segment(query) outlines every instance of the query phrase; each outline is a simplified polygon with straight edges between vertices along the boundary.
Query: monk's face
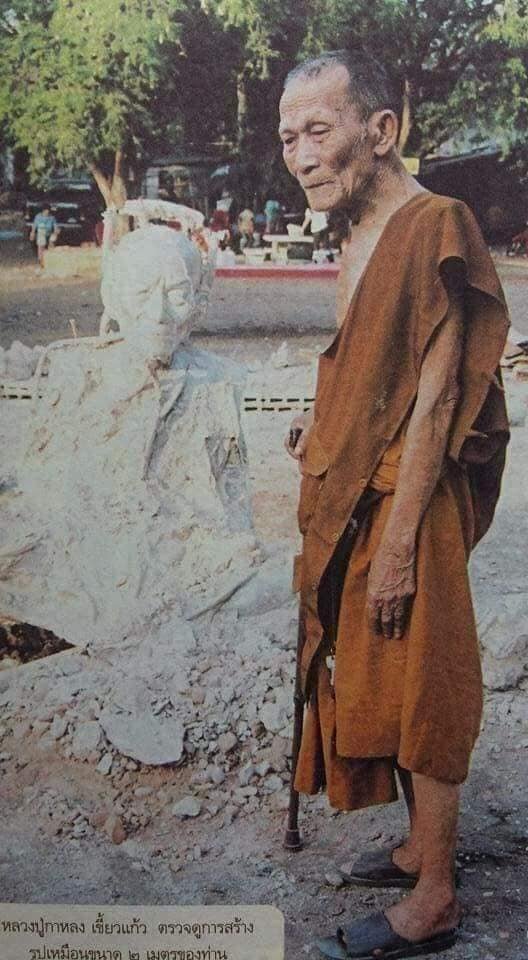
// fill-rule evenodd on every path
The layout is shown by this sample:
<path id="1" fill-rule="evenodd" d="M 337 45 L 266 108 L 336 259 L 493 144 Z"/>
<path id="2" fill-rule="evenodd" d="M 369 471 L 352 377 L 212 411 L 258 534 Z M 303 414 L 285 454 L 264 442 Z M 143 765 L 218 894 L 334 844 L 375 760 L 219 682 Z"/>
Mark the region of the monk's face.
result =
<path id="1" fill-rule="evenodd" d="M 309 207 L 317 211 L 328 211 L 333 209 L 355 207 L 368 189 L 374 175 L 375 157 L 367 122 L 361 120 L 356 107 L 350 100 L 347 71 L 343 65 L 323 69 L 319 75 L 312 78 L 300 77 L 288 83 L 280 102 L 280 121 L 279 132 L 283 145 L 283 157 L 289 172 L 298 179 L 306 194 Z"/>

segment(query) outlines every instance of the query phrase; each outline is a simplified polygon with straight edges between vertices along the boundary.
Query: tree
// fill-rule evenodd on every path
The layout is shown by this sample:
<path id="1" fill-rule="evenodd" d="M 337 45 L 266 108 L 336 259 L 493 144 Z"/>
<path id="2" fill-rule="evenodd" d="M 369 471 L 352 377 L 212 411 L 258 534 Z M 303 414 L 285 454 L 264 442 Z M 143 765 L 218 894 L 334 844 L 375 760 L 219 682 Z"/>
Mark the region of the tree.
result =
<path id="1" fill-rule="evenodd" d="M 284 77 L 291 66 L 326 49 L 365 49 L 391 69 L 402 89 L 408 91 L 411 107 L 406 126 L 406 153 L 424 157 L 459 132 L 498 131 L 526 111 L 525 62 L 515 47 L 527 32 L 526 19 L 517 0 L 393 0 L 307 0 L 302 4 L 292 0 L 207 0 L 229 29 L 238 30 L 241 51 L 238 63 L 237 81 L 244 94 L 241 111 L 239 94 L 239 144 L 250 143 L 254 157 L 262 157 L 263 175 L 278 176 L 277 149 L 270 148 L 269 141 L 276 145 L 276 135 L 268 119 L 274 115 Z"/>
<path id="2" fill-rule="evenodd" d="M 14 143 L 27 149 L 30 159 L 30 173 L 37 180 L 58 167 L 90 169 L 108 205 L 120 206 L 126 197 L 129 172 L 142 163 L 142 143 L 154 130 L 156 121 L 150 107 L 160 82 L 162 55 L 167 46 L 176 44 L 178 37 L 175 15 L 180 0 L 12 0 L 8 3 L 2 0 L 0 38 L 0 121 L 4 122 Z"/>
<path id="3" fill-rule="evenodd" d="M 499 100 L 494 117 L 494 133 L 503 146 L 504 151 L 512 156 L 523 174 L 528 174 L 528 4 L 522 0 L 505 0 L 487 28 L 486 34 L 490 41 L 501 48 L 502 54 L 501 73 L 496 82 L 500 85 L 501 97 L 494 96 Z"/>

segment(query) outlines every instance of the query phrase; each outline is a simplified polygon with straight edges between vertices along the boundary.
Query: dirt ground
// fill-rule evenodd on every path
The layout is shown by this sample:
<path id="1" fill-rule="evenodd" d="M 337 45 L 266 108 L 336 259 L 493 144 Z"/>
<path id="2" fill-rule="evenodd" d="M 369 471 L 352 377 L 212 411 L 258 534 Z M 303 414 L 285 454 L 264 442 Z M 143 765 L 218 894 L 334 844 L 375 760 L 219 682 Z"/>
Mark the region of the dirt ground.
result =
<path id="1" fill-rule="evenodd" d="M 21 238 L 0 241 L 0 346 L 8 347 L 15 337 L 31 346 L 73 335 L 69 321 L 74 319 L 80 336 L 95 334 L 102 310 L 98 277 L 60 281 L 36 272 L 34 253 L 28 242 Z M 331 330 L 334 325 L 335 279 L 305 279 L 301 282 L 266 279 L 221 279 L 215 282 L 215 292 L 206 323 L 197 335 L 229 335 L 237 338 L 255 335 L 305 334 Z M 527 292 L 528 288 L 528 262 L 498 255 L 496 261 L 507 297 L 513 325 L 528 336 Z"/>
<path id="2" fill-rule="evenodd" d="M 112 778 L 96 772 L 91 764 L 59 756 L 32 728 L 0 716 L 0 901 L 49 903 L 206 904 L 269 903 L 280 907 L 286 918 L 286 960 L 319 956 L 312 940 L 340 924 L 393 903 L 395 893 L 337 886 L 333 866 L 346 865 L 363 849 L 395 843 L 406 829 L 403 803 L 343 815 L 328 808 L 324 797 L 301 800 L 304 849 L 292 855 L 281 847 L 285 824 L 284 796 L 264 802 L 255 814 L 240 806 L 226 816 L 221 800 L 226 788 L 219 789 L 220 810 L 192 820 L 178 821 L 171 812 L 172 803 L 187 791 L 191 768 L 153 768 L 131 763 Z M 459 860 L 464 921 L 459 943 L 447 954 L 455 960 L 528 960 L 528 797 L 528 731 L 525 682 L 517 691 L 488 694 L 485 726 L 476 751 L 471 776 L 464 790 L 460 830 Z M 210 327 L 197 337 L 200 345 L 257 367 L 280 345 L 294 302 L 298 317 L 309 306 L 313 318 L 322 317 L 305 334 L 287 338 L 292 359 L 325 346 L 325 334 L 312 332 L 326 325 L 334 291 L 330 282 L 300 290 L 273 284 L 241 290 L 225 281 L 217 290 Z M 95 332 L 100 309 L 96 281 L 53 282 L 34 275 L 34 264 L 27 264 L 27 248 L 13 252 L 12 243 L 0 269 L 2 299 L 1 344 L 6 347 L 16 338 L 32 345 L 71 335 L 68 319 L 75 318 L 81 335 Z M 285 540 L 295 549 L 294 513 L 297 479 L 280 446 L 290 415 L 278 413 L 244 419 L 253 446 L 251 478 L 257 530 L 264 543 Z M 501 265 L 515 326 L 528 333 L 528 322 L 523 304 L 528 277 L 526 267 L 507 264 Z M 128 839 L 115 845 L 100 827 L 109 812 L 124 819 Z M 230 336 L 211 333 L 225 327 L 226 317 L 231 320 Z M 226 780 L 236 782 L 235 756 Z"/>

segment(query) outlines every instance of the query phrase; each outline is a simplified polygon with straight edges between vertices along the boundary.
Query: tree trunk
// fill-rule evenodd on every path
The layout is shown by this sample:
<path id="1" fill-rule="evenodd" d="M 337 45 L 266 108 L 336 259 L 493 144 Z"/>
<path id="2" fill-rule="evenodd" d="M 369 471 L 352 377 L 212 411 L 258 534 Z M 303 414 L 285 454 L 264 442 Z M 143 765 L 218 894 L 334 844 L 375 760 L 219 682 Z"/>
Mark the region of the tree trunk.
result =
<path id="1" fill-rule="evenodd" d="M 240 158 L 243 159 L 243 151 L 245 147 L 247 132 L 248 99 L 246 85 L 246 79 L 242 70 L 237 74 L 237 148 Z"/>
<path id="2" fill-rule="evenodd" d="M 126 181 L 123 172 L 123 157 L 122 150 L 118 149 L 115 154 L 113 174 L 111 178 L 107 177 L 97 165 L 91 163 L 90 170 L 103 197 L 107 208 L 120 209 L 126 201 L 127 197 Z M 116 242 L 129 231 L 129 216 L 120 216 L 114 234 L 114 238 Z"/>

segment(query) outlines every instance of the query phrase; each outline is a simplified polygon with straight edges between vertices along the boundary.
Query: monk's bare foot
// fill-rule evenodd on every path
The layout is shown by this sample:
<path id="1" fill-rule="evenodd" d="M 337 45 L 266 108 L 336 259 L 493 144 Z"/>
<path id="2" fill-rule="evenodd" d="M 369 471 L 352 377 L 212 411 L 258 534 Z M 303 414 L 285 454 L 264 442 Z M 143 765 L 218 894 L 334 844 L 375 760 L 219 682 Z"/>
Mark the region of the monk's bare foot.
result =
<path id="1" fill-rule="evenodd" d="M 461 909 L 451 886 L 441 887 L 424 884 L 420 882 L 409 896 L 384 911 L 394 931 L 409 940 L 415 942 L 429 939 L 435 935 L 453 929 L 459 925 L 461 914 Z"/>
<path id="2" fill-rule="evenodd" d="M 421 850 L 413 840 L 409 838 L 393 851 L 392 856 L 393 863 L 406 873 L 413 874 L 418 874 L 420 871 L 422 856 Z"/>

